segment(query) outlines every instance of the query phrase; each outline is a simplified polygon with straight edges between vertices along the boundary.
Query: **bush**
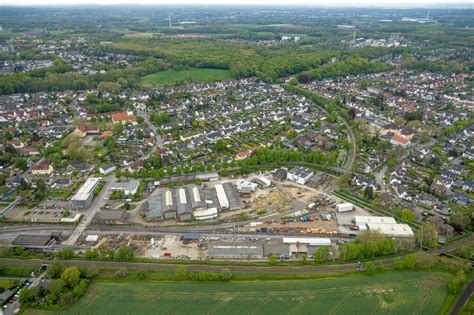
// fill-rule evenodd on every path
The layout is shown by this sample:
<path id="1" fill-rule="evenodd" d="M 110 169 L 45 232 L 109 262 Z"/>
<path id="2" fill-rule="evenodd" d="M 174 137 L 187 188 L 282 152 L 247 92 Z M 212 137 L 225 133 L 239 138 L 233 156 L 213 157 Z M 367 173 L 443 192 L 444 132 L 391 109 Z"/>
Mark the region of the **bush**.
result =
<path id="1" fill-rule="evenodd" d="M 148 278 L 149 274 L 150 273 L 146 270 L 139 270 L 135 272 L 134 271 L 133 278 L 139 280 L 144 280 Z"/>
<path id="2" fill-rule="evenodd" d="M 394 269 L 398 270 L 402 270 L 404 267 L 404 263 L 400 257 L 396 257 L 393 262 L 393 265 Z"/>
<path id="3" fill-rule="evenodd" d="M 365 274 L 370 275 L 374 275 L 376 271 L 376 269 L 373 263 L 372 262 L 368 262 L 365 267 L 365 271 L 364 269 Z"/>
<path id="4" fill-rule="evenodd" d="M 188 278 L 188 274 L 186 266 L 182 265 L 179 265 L 176 270 L 175 275 L 177 280 L 186 280 Z"/>
<path id="5" fill-rule="evenodd" d="M 231 270 L 228 268 L 222 268 L 219 275 L 220 275 L 221 282 L 222 281 L 229 281 L 231 280 L 233 275 L 232 274 Z"/>
<path id="6" fill-rule="evenodd" d="M 437 257 L 432 254 L 431 254 L 424 252 L 419 252 L 414 254 L 415 262 L 416 267 L 422 269 L 428 269 L 433 267 L 437 262 Z"/>
<path id="7" fill-rule="evenodd" d="M 92 268 L 88 268 L 86 274 L 86 278 L 90 279 L 95 278 L 98 274 L 99 276 L 100 269 L 97 267 L 90 267 Z"/>
<path id="8" fill-rule="evenodd" d="M 86 250 L 84 254 L 84 258 L 90 260 L 97 259 L 99 256 L 99 254 L 97 250 Z"/>
<path id="9" fill-rule="evenodd" d="M 412 254 L 408 254 L 404 259 L 403 265 L 405 269 L 414 269 L 416 265 L 416 263 L 415 256 Z"/>
<path id="10" fill-rule="evenodd" d="M 186 278 L 181 280 L 183 280 L 188 279 L 196 281 L 220 281 L 221 279 L 221 277 L 219 273 L 213 272 L 202 271 L 200 272 L 195 272 L 187 274 Z"/>
<path id="11" fill-rule="evenodd" d="M 126 267 L 122 267 L 116 271 L 114 275 L 115 278 L 122 278 L 127 276 L 128 274 L 128 269 Z"/>
<path id="12" fill-rule="evenodd" d="M 391 302 L 392 304 L 395 300 L 394 294 L 391 292 L 384 292 L 383 295 L 385 301 L 390 304 Z"/>

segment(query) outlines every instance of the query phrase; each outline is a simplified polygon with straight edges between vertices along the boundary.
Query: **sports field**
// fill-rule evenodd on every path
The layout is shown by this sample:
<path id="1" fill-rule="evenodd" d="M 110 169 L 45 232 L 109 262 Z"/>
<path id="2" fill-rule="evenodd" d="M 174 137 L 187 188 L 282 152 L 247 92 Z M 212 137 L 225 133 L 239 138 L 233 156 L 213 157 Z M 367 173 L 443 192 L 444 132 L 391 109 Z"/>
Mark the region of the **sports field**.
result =
<path id="1" fill-rule="evenodd" d="M 63 314 L 212 314 L 312 314 L 437 314 L 447 295 L 446 278 L 441 274 L 409 272 L 387 273 L 370 277 L 362 276 L 347 276 L 339 278 L 281 281 L 239 281 L 227 283 L 212 282 L 95 282 L 89 289 L 85 296 Z"/>
<path id="2" fill-rule="evenodd" d="M 222 69 L 191 68 L 191 69 L 177 71 L 175 70 L 168 70 L 160 72 L 155 73 L 144 77 L 142 82 L 143 86 L 148 87 L 167 86 L 171 86 L 175 85 L 179 81 L 190 81 L 198 83 L 202 83 L 229 80 L 233 78 L 228 70 Z"/>

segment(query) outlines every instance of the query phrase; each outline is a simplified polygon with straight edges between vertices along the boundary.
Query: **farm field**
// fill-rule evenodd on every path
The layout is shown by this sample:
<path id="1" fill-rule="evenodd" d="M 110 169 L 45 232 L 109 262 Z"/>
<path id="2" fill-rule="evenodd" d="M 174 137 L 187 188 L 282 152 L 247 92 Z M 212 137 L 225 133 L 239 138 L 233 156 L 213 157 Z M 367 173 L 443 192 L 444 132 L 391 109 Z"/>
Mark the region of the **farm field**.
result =
<path id="1" fill-rule="evenodd" d="M 218 81 L 229 80 L 233 78 L 228 70 L 220 69 L 210 69 L 190 68 L 192 69 L 176 71 L 178 70 L 168 70 L 160 72 L 155 73 L 144 77 L 142 82 L 143 86 L 147 87 L 166 86 L 171 86 L 175 85 L 179 81 L 184 81 L 182 80 L 190 81 L 198 83 L 202 83 Z"/>
<path id="2" fill-rule="evenodd" d="M 239 281 L 227 283 L 211 282 L 104 282 L 98 281 L 92 284 L 85 296 L 65 312 L 49 312 L 29 310 L 28 314 L 186 314 L 293 314 L 366 314 L 383 312 L 385 314 L 437 314 L 447 296 L 447 279 L 444 274 L 415 272 L 402 272 L 398 273 L 386 273 L 369 277 L 357 275 L 325 279 L 270 281 Z"/>

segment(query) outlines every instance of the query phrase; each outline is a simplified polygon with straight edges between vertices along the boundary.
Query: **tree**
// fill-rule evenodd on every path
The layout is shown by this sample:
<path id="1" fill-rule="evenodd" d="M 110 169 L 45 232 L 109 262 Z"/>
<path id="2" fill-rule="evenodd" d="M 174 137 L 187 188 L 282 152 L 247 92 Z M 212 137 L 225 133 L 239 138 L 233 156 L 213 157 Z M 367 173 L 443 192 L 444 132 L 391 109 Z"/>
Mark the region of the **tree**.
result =
<path id="1" fill-rule="evenodd" d="M 299 83 L 304 84 L 309 83 L 311 80 L 308 74 L 304 73 L 302 74 L 300 74 L 297 78 Z"/>
<path id="2" fill-rule="evenodd" d="M 4 139 L 9 140 L 11 140 L 13 138 L 13 134 L 9 131 L 5 131 L 3 134 Z"/>
<path id="3" fill-rule="evenodd" d="M 219 276 L 222 282 L 223 281 L 229 281 L 231 280 L 233 275 L 232 274 L 231 270 L 228 268 L 222 268 L 220 271 Z"/>
<path id="4" fill-rule="evenodd" d="M 57 259 L 66 260 L 72 259 L 74 256 L 74 251 L 72 248 L 68 247 L 64 247 L 56 252 L 54 255 Z"/>
<path id="5" fill-rule="evenodd" d="M 47 275 L 51 278 L 59 278 L 61 275 L 64 269 L 64 267 L 62 263 L 59 260 L 55 259 L 54 259 L 47 269 Z"/>
<path id="6" fill-rule="evenodd" d="M 348 112 L 349 116 L 353 119 L 355 119 L 356 115 L 356 111 L 354 107 L 351 107 Z"/>
<path id="7" fill-rule="evenodd" d="M 22 158 L 16 158 L 15 161 L 15 167 L 16 167 L 24 171 L 27 169 L 28 169 L 28 164 L 26 160 Z"/>
<path id="8" fill-rule="evenodd" d="M 74 267 L 69 267 L 64 270 L 61 275 L 61 279 L 65 284 L 71 288 L 72 288 L 76 287 L 79 283 L 80 279 L 80 273 L 77 267 L 73 266 Z"/>
<path id="9" fill-rule="evenodd" d="M 114 92 L 120 89 L 121 88 L 120 84 L 112 82 L 103 81 L 101 82 L 100 82 L 97 88 L 98 92 Z"/>
<path id="10" fill-rule="evenodd" d="M 329 249 L 326 247 L 320 247 L 314 254 L 314 259 L 315 263 L 322 264 L 324 264 L 327 260 Z"/>
<path id="11" fill-rule="evenodd" d="M 188 274 L 186 266 L 182 265 L 179 265 L 176 270 L 175 275 L 177 280 L 186 280 L 188 278 Z"/>
<path id="12" fill-rule="evenodd" d="M 273 255 L 272 255 L 268 257 L 269 261 L 269 264 L 272 265 L 276 265 L 277 263 L 277 256 Z"/>
<path id="13" fill-rule="evenodd" d="M 364 198 L 368 200 L 372 200 L 374 197 L 373 188 L 371 186 L 367 186 L 364 191 Z"/>
<path id="14" fill-rule="evenodd" d="M 120 261 L 132 261 L 134 257 L 134 252 L 132 248 L 128 246 L 122 245 L 117 251 L 117 252 L 115 255 L 115 260 Z"/>
<path id="15" fill-rule="evenodd" d="M 405 210 L 400 211 L 400 216 L 403 221 L 409 223 L 413 222 L 415 220 L 415 216 L 413 211 L 409 209 L 405 209 Z"/>
<path id="16" fill-rule="evenodd" d="M 221 139 L 219 139 L 219 141 L 218 139 L 214 145 L 214 147 L 215 151 L 220 152 L 224 151 L 226 149 L 226 145 L 224 141 Z"/>
<path id="17" fill-rule="evenodd" d="M 55 305 L 58 301 L 65 288 L 65 284 L 63 280 L 58 279 L 49 282 L 47 290 L 48 290 L 47 299 L 47 304 L 51 305 Z"/>
<path id="18" fill-rule="evenodd" d="M 307 264 L 308 260 L 308 259 L 307 255 L 303 255 L 302 258 L 302 262 L 305 266 Z"/>
<path id="19" fill-rule="evenodd" d="M 399 116 L 395 116 L 394 118 L 394 122 L 399 125 L 405 125 L 406 121 L 403 117 Z"/>
<path id="20" fill-rule="evenodd" d="M 431 248 L 436 248 L 438 245 L 439 236 L 437 231 L 435 225 L 429 222 L 425 221 L 422 225 L 419 231 L 418 239 L 420 243 L 420 246 L 425 246 Z"/>
<path id="21" fill-rule="evenodd" d="M 37 302 L 40 296 L 40 290 L 39 286 L 35 286 L 37 287 L 29 288 L 23 288 L 21 291 L 19 299 L 20 303 L 24 305 L 32 305 L 36 302 Z"/>

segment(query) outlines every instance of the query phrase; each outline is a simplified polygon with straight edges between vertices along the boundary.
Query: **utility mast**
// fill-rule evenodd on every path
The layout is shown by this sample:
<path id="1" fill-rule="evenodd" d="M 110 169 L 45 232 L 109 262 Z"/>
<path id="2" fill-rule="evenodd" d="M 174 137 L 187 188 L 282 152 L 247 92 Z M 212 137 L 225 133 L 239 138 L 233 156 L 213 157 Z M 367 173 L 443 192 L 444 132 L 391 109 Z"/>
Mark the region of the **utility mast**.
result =
<path id="1" fill-rule="evenodd" d="M 356 31 L 356 27 L 354 25 L 354 30 L 352 42 L 351 46 L 352 48 L 355 44 Z"/>
<path id="2" fill-rule="evenodd" d="M 171 15 L 170 13 L 169 15 L 169 19 L 168 17 L 169 23 L 169 28 L 171 29 L 172 28 Z"/>

